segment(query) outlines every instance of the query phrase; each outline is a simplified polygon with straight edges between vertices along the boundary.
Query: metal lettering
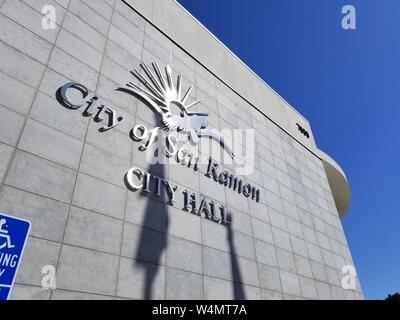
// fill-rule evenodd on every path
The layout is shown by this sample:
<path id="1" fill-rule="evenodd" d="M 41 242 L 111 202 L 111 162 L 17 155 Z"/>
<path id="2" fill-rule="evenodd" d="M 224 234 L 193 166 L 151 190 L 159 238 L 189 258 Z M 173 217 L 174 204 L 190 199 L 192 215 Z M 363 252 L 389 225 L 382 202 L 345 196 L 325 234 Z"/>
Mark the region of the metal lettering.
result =
<path id="1" fill-rule="evenodd" d="M 97 97 L 93 97 L 92 99 L 87 102 L 88 103 L 88 107 L 86 109 L 83 114 L 85 116 L 90 116 L 94 113 L 94 109 L 95 109 L 98 98 Z"/>
<path id="2" fill-rule="evenodd" d="M 156 189 L 155 189 L 156 191 L 154 192 L 157 197 L 159 197 L 161 194 L 161 190 L 162 182 L 161 178 L 160 178 L 156 176 L 152 176 L 153 180 L 155 180 L 156 184 Z"/>
<path id="3" fill-rule="evenodd" d="M 188 211 L 189 212 L 196 213 L 196 194 L 190 191 L 186 190 L 182 193 L 184 193 L 184 210 Z"/>
<path id="4" fill-rule="evenodd" d="M 217 181 L 218 181 L 218 176 L 217 172 L 218 164 L 216 161 L 211 158 L 209 159 L 209 163 L 207 171 L 206 176 L 209 177 L 213 176 L 214 180 Z"/>
<path id="5" fill-rule="evenodd" d="M 221 218 L 221 223 L 226 224 L 230 224 L 232 219 L 230 214 L 227 213 L 225 206 L 221 205 L 220 204 L 219 208 L 222 219 Z"/>
<path id="6" fill-rule="evenodd" d="M 144 173 L 145 181 L 144 179 L 143 190 L 144 192 L 149 193 L 150 191 L 150 184 L 151 176 L 148 172 Z"/>
<path id="7" fill-rule="evenodd" d="M 251 196 L 250 195 L 251 190 L 252 188 L 250 184 L 246 184 L 243 188 L 243 192 L 242 190 L 244 196 L 247 197 Z"/>
<path id="8" fill-rule="evenodd" d="M 89 92 L 87 88 L 84 86 L 75 82 L 69 82 L 59 89 L 56 94 L 57 98 L 62 105 L 67 108 L 75 110 L 80 108 L 81 106 L 82 108 L 83 103 L 79 105 L 76 105 L 71 102 L 70 101 L 67 96 L 67 91 L 71 89 L 75 89 L 81 92 L 84 100 L 86 98 Z"/>
<path id="9" fill-rule="evenodd" d="M 157 137 L 158 130 L 161 128 L 157 127 L 148 132 L 148 140 L 138 148 L 142 151 L 143 151 L 147 150 L 154 142 L 156 137 Z"/>
<path id="10" fill-rule="evenodd" d="M 174 205 L 176 201 L 175 195 L 177 190 L 178 190 L 178 185 L 172 186 L 171 185 L 168 181 L 164 180 L 163 181 L 167 189 L 167 191 L 169 198 L 169 204 Z"/>
<path id="11" fill-rule="evenodd" d="M 106 113 L 107 107 L 106 107 L 103 105 L 102 105 L 97 109 L 99 110 L 96 116 L 95 117 L 95 121 L 98 122 L 102 122 L 104 119 Z"/>
<path id="12" fill-rule="evenodd" d="M 219 178 L 219 183 L 225 185 L 225 187 L 228 183 L 228 179 L 229 175 L 227 171 L 222 171 L 224 172 L 220 173 Z"/>
<path id="13" fill-rule="evenodd" d="M 177 153 L 177 146 L 178 142 L 176 138 L 173 135 L 169 134 L 166 141 L 167 149 L 165 150 L 166 156 L 170 158 L 174 157 Z"/>
<path id="14" fill-rule="evenodd" d="M 148 129 L 143 125 L 136 125 L 132 130 L 132 134 L 135 140 L 140 141 L 145 139 L 146 138 L 147 138 L 148 133 Z"/>
<path id="15" fill-rule="evenodd" d="M 117 116 L 115 111 L 111 109 L 108 108 L 107 107 L 106 112 L 109 118 L 108 125 L 100 129 L 102 132 L 107 131 L 115 127 L 120 124 L 123 120 L 124 119 L 122 116 L 118 117 Z"/>
<path id="16" fill-rule="evenodd" d="M 210 205 L 211 202 L 212 204 L 212 201 L 210 201 L 210 203 L 205 199 L 204 198 L 201 202 L 198 212 L 199 215 L 204 214 L 207 218 L 212 219 L 213 215 L 212 214 L 212 209 Z"/>
<path id="17" fill-rule="evenodd" d="M 144 172 L 141 169 L 137 168 L 130 168 L 126 174 L 125 179 L 127 184 L 130 189 L 134 191 L 138 191 L 139 189 L 143 188 L 143 183 L 139 185 L 135 184 L 133 180 L 133 175 L 135 175 L 140 179 L 144 176 Z"/>
<path id="18" fill-rule="evenodd" d="M 260 191 L 257 187 L 257 189 L 254 187 L 252 187 L 251 192 L 252 200 L 254 200 L 255 198 L 256 202 L 259 202 L 260 198 Z"/>

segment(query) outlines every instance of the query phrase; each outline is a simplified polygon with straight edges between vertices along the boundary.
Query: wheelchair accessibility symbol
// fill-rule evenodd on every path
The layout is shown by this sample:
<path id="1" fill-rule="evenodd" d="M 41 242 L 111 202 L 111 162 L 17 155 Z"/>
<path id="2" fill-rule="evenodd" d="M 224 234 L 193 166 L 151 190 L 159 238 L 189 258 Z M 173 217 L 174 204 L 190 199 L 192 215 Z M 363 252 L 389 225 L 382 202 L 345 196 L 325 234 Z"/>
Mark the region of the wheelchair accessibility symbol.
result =
<path id="1" fill-rule="evenodd" d="M 5 219 L 1 219 L 0 222 L 0 238 L 4 238 L 5 239 L 3 243 L 4 244 L 0 244 L 0 249 L 2 249 L 6 247 L 12 249 L 10 248 L 14 248 L 15 246 L 11 244 L 10 234 L 9 236 L 8 234 L 8 230 L 6 230 L 7 226 L 7 224 L 6 226 L 7 220 Z"/>
<path id="2" fill-rule="evenodd" d="M 31 225 L 29 221 L 15 217 L 5 215 L 0 213 L 0 300 L 8 300 L 10 296 L 17 272 L 21 262 Z"/>

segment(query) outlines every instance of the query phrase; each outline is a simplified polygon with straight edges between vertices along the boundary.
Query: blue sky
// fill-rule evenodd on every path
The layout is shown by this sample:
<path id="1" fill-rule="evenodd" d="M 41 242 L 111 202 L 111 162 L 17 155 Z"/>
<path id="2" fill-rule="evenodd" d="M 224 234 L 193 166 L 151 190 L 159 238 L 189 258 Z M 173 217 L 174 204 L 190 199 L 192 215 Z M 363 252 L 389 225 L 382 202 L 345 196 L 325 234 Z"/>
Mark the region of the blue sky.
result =
<path id="1" fill-rule="evenodd" d="M 348 177 L 352 191 L 352 203 L 343 223 L 365 295 L 369 299 L 384 299 L 389 293 L 400 292 L 400 214 L 399 210 L 400 194 L 400 146 L 399 142 L 400 126 L 400 0 L 251 0 L 247 1 L 231 0 L 178 0 L 181 4 L 199 20 L 242 60 L 311 122 L 318 147 L 328 153 L 342 166 Z M 341 29 L 342 7 L 349 3 L 356 8 L 357 20 L 356 30 L 345 30 Z"/>

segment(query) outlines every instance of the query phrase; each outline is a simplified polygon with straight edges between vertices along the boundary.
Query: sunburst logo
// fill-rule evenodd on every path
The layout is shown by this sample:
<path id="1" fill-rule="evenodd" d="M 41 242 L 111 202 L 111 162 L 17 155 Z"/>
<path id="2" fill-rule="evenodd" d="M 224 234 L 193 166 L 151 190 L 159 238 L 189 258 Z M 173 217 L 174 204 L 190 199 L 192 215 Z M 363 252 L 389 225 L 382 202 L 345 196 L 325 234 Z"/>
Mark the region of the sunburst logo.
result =
<path id="1" fill-rule="evenodd" d="M 178 75 L 175 82 L 173 79 L 172 70 L 168 64 L 164 69 L 163 73 L 157 63 L 153 62 L 151 66 L 153 70 L 143 63 L 139 64 L 145 75 L 143 75 L 135 68 L 131 73 L 139 82 L 143 86 L 140 86 L 132 82 L 127 83 L 126 85 L 116 90 L 127 93 L 136 97 L 142 101 L 161 117 L 162 129 L 168 132 L 176 131 L 181 133 L 188 134 L 191 140 L 197 144 L 200 138 L 208 138 L 217 141 L 229 154 L 233 159 L 234 155 L 231 149 L 225 144 L 223 136 L 217 133 L 213 130 L 206 130 L 208 123 L 208 113 L 191 112 L 190 109 L 199 104 L 202 100 L 196 100 L 189 103 L 188 100 L 193 87 L 191 86 L 182 95 L 182 76 Z"/>

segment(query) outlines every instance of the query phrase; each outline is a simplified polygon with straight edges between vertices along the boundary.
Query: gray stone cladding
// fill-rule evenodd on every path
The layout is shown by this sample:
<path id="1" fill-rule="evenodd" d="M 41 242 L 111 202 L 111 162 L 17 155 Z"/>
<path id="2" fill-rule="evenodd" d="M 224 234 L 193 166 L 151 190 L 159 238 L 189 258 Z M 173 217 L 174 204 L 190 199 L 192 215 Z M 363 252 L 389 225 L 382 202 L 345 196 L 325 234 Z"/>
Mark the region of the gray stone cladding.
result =
<path id="1" fill-rule="evenodd" d="M 354 264 L 321 161 L 255 109 L 120 0 L 0 0 L 0 212 L 30 220 L 33 226 L 12 295 L 13 299 L 276 299 L 363 299 L 359 283 L 356 290 L 343 290 L 341 267 Z M 224 204 L 233 214 L 233 224 L 227 227 L 164 204 L 156 198 L 145 197 L 128 189 L 124 183 L 124 175 L 131 166 L 146 167 L 143 156 L 129 136 L 129 131 L 137 124 L 155 125 L 153 113 L 137 99 L 114 90 L 134 78 L 128 73 L 142 62 L 149 63 L 156 61 L 161 65 L 170 64 L 175 74 L 182 73 L 185 86 L 194 85 L 193 97 L 203 99 L 197 110 L 210 113 L 209 124 L 216 128 L 254 128 L 256 141 L 255 172 L 245 179 L 261 189 L 261 199 L 258 203 L 221 186 L 205 176 L 178 165 L 150 169 L 180 185 Z M 82 83 L 105 104 L 124 116 L 124 123 L 112 130 L 99 132 L 100 125 L 79 112 L 63 108 L 54 97 L 57 89 L 69 81 Z M 56 29 L 45 30 L 41 27 L 42 7 L 50 4 L 56 8 Z M 42 290 L 43 265 L 56 266 L 56 290 Z"/>

